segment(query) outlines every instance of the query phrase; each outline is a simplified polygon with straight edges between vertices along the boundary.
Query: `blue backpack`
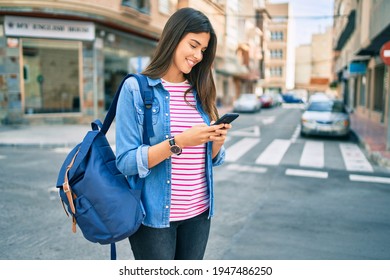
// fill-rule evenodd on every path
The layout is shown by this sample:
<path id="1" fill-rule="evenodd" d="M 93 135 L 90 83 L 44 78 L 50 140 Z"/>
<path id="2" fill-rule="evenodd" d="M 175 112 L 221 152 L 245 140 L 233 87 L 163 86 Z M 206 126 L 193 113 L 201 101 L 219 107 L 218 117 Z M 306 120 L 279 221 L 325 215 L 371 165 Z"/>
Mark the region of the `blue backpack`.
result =
<path id="1" fill-rule="evenodd" d="M 116 158 L 106 137 L 107 132 L 115 116 L 117 104 L 121 89 L 126 79 L 132 76 L 137 79 L 145 106 L 145 116 L 143 138 L 145 144 L 150 145 L 149 138 L 153 136 L 152 115 L 153 89 L 148 85 L 146 77 L 140 74 L 128 74 L 121 83 L 117 91 L 103 123 L 97 120 L 91 123 L 92 130 L 88 131 L 83 141 L 74 147 L 65 160 L 58 175 L 57 186 L 62 203 L 66 214 L 72 217 L 72 230 L 76 233 L 76 223 L 86 239 L 92 242 L 103 244 L 111 244 L 111 259 L 116 259 L 116 251 L 115 242 L 125 239 L 137 231 L 144 218 L 140 197 L 140 190 L 144 183 L 144 179 L 138 177 L 136 184 L 142 184 L 134 188 L 130 186 L 125 176 L 116 168 Z"/>

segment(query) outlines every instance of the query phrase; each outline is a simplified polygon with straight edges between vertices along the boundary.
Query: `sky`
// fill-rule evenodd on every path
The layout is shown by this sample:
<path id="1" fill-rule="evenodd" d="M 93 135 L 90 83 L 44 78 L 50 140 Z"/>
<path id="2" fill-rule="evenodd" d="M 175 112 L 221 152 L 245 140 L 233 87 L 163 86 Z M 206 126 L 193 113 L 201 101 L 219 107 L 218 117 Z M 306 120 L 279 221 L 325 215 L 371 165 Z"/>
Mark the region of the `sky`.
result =
<path id="1" fill-rule="evenodd" d="M 314 33 L 320 33 L 324 32 L 327 26 L 331 26 L 333 22 L 332 15 L 333 17 L 333 6 L 334 0 L 270 0 L 269 3 L 284 3 L 288 2 L 291 6 L 294 20 L 295 20 L 295 45 L 308 44 L 311 42 L 311 35 Z"/>

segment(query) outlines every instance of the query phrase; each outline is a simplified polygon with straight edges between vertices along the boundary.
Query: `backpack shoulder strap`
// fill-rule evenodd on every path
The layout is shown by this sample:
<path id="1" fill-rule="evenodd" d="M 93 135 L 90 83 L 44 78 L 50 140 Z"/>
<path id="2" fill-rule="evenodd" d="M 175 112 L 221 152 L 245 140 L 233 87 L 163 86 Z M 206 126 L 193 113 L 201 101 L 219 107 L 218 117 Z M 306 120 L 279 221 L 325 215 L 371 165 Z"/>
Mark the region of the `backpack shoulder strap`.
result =
<path id="1" fill-rule="evenodd" d="M 141 95 L 145 105 L 145 117 L 143 127 L 144 132 L 143 136 L 145 144 L 149 144 L 149 138 L 154 136 L 154 133 L 152 123 L 152 105 L 154 97 L 153 89 L 148 83 L 146 76 L 139 74 L 127 74 L 123 80 L 118 88 L 105 118 L 102 126 L 100 131 L 104 134 L 106 134 L 112 122 L 115 117 L 116 113 L 117 104 L 122 87 L 125 81 L 130 77 L 134 77 L 137 79 L 139 86 Z"/>
<path id="2" fill-rule="evenodd" d="M 145 111 L 144 114 L 145 116 L 143 124 L 143 135 L 144 143 L 148 145 L 150 145 L 150 143 L 149 138 L 154 136 L 153 126 L 152 119 L 152 107 L 154 96 L 153 89 L 148 83 L 147 79 L 144 75 L 140 74 L 134 74 L 133 76 L 136 78 L 139 84 L 140 88 L 141 95 L 144 102 Z"/>

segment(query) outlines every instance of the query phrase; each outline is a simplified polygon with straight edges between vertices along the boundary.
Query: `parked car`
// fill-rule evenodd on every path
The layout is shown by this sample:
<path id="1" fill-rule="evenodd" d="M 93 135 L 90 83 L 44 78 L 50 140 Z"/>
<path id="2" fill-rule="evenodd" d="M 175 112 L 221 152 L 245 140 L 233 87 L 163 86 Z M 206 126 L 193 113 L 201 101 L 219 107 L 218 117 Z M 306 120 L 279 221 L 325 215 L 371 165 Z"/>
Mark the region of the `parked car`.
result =
<path id="1" fill-rule="evenodd" d="M 303 98 L 298 97 L 293 94 L 285 93 L 286 94 L 282 94 L 282 97 L 285 103 L 303 103 L 305 102 L 301 99 Z"/>
<path id="2" fill-rule="evenodd" d="M 257 97 L 255 94 L 249 93 L 242 93 L 236 101 L 234 102 L 233 107 L 233 111 L 236 112 L 257 112 L 261 110 L 261 102 Z"/>
<path id="3" fill-rule="evenodd" d="M 309 97 L 309 99 L 308 103 L 310 103 L 316 101 L 325 101 L 331 99 L 331 97 L 325 93 L 321 92 L 317 92 L 313 94 Z"/>
<path id="4" fill-rule="evenodd" d="M 341 100 L 327 99 L 329 100 L 319 100 L 311 101 L 306 108 L 302 114 L 301 119 L 301 136 L 312 135 L 318 135 L 341 136 L 348 136 L 350 132 L 350 118 L 349 113 L 344 104 Z"/>
<path id="5" fill-rule="evenodd" d="M 284 101 L 282 95 L 279 93 L 274 93 L 272 94 L 274 101 L 274 106 L 278 106 L 282 105 L 282 104 Z"/>
<path id="6" fill-rule="evenodd" d="M 274 100 L 273 96 L 272 96 L 268 94 L 264 94 L 259 97 L 262 105 L 262 108 L 270 108 L 274 106 Z"/>

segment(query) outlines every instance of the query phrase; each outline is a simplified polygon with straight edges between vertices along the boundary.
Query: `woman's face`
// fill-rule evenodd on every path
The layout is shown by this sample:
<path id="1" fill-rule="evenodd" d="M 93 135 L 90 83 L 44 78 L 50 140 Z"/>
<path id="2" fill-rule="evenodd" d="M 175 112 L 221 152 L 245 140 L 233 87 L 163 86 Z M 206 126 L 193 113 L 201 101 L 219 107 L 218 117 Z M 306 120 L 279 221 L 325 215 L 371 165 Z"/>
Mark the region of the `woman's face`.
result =
<path id="1" fill-rule="evenodd" d="M 189 33 L 184 36 L 182 40 L 178 44 L 174 54 L 173 61 L 170 71 L 177 71 L 177 74 L 188 74 L 196 64 L 200 62 L 203 58 L 203 54 L 207 47 L 210 39 L 210 34 L 205 32 L 200 33 Z"/>

